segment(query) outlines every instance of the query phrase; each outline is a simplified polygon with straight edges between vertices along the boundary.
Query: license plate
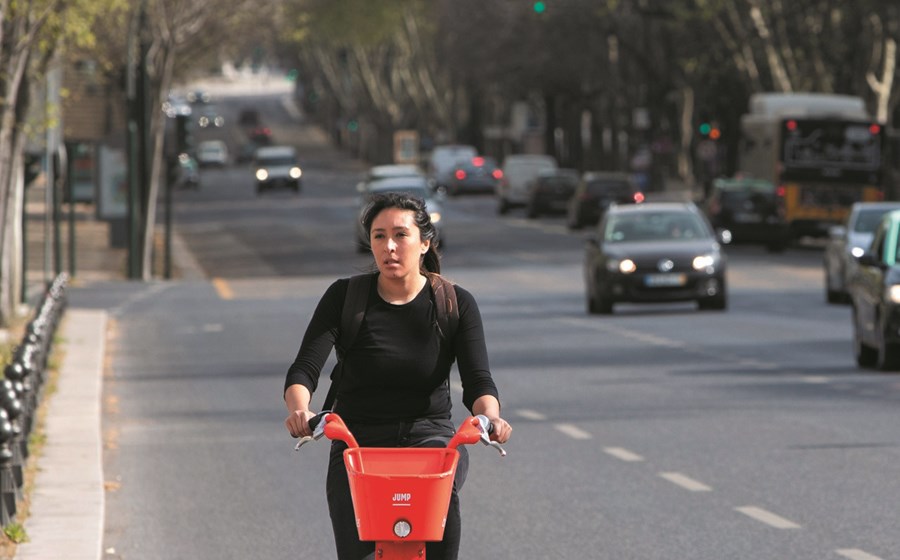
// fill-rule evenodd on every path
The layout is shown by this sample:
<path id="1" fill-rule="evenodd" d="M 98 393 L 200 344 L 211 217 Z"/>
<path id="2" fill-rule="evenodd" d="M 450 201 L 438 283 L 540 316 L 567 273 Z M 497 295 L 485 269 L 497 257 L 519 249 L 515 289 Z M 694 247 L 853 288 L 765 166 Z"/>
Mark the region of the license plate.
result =
<path id="1" fill-rule="evenodd" d="M 686 277 L 685 274 L 654 274 L 645 276 L 645 285 L 649 287 L 677 287 L 685 285 L 686 281 Z"/>

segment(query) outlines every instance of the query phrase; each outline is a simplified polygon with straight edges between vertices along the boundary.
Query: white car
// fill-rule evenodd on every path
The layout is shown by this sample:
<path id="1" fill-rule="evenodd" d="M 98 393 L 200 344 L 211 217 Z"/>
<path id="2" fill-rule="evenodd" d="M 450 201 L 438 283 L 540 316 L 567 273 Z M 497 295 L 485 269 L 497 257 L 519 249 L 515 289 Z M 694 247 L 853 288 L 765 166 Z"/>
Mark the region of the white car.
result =
<path id="1" fill-rule="evenodd" d="M 555 158 L 549 155 L 529 154 L 508 155 L 504 160 L 502 168 L 502 180 L 498 183 L 496 192 L 497 202 L 497 212 L 504 215 L 512 206 L 525 206 L 528 201 L 531 184 L 542 172 L 555 170 L 559 167 Z"/>
<path id="2" fill-rule="evenodd" d="M 365 179 L 357 184 L 356 188 L 359 193 L 364 194 L 368 189 L 369 183 L 387 178 L 404 177 L 424 177 L 424 174 L 418 166 L 411 164 L 385 164 L 371 167 L 367 173 Z"/>
<path id="3" fill-rule="evenodd" d="M 197 148 L 196 159 L 200 166 L 221 166 L 223 167 L 227 165 L 229 156 L 227 147 L 224 141 L 220 140 L 207 140 L 199 143 Z"/>
<path id="4" fill-rule="evenodd" d="M 870 246 L 874 231 L 886 213 L 895 210 L 900 210 L 900 202 L 860 202 L 852 205 L 846 224 L 830 228 L 823 257 L 825 278 L 826 298 L 829 303 L 841 303 L 848 302 L 847 283 L 857 265 L 856 257 L 861 256 Z"/>

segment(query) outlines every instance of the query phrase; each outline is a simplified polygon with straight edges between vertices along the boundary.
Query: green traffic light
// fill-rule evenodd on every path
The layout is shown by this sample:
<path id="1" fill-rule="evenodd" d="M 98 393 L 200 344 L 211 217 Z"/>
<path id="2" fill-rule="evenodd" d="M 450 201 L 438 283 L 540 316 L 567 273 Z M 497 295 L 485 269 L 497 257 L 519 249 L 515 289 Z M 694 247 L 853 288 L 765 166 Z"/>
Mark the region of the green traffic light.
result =
<path id="1" fill-rule="evenodd" d="M 709 134 L 711 130 L 711 125 L 708 123 L 701 123 L 699 127 L 699 132 L 704 136 Z"/>
<path id="2" fill-rule="evenodd" d="M 546 10 L 546 6 L 544 2 L 540 1 L 538 1 L 533 4 L 533 8 L 536 13 L 542 13 Z"/>

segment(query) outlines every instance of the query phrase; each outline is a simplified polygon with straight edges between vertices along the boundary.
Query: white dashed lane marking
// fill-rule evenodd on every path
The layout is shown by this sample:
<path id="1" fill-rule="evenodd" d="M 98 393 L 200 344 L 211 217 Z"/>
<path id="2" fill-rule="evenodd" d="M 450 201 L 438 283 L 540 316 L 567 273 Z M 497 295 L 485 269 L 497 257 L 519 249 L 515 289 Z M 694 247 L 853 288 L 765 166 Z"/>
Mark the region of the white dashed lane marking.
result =
<path id="1" fill-rule="evenodd" d="M 602 451 L 620 460 L 627 462 L 638 462 L 645 461 L 643 457 L 624 448 L 618 447 L 605 447 Z"/>
<path id="2" fill-rule="evenodd" d="M 882 560 L 881 558 L 867 553 L 861 550 L 857 549 L 840 549 L 835 551 L 838 555 L 842 556 L 851 560 Z"/>
<path id="3" fill-rule="evenodd" d="M 696 480 L 677 472 L 660 472 L 659 476 L 687 490 L 695 492 L 707 492 L 712 490 L 712 488 Z"/>
<path id="4" fill-rule="evenodd" d="M 564 434 L 574 439 L 582 440 L 591 439 L 593 435 L 571 424 L 556 424 L 555 428 Z"/>
<path id="5" fill-rule="evenodd" d="M 751 518 L 777 529 L 799 529 L 799 525 L 791 521 L 759 507 L 751 506 L 736 507 L 736 510 Z"/>
<path id="6" fill-rule="evenodd" d="M 516 411 L 519 416 L 528 420 L 539 421 L 543 421 L 547 419 L 546 415 L 533 410 L 527 409 L 521 409 Z"/>

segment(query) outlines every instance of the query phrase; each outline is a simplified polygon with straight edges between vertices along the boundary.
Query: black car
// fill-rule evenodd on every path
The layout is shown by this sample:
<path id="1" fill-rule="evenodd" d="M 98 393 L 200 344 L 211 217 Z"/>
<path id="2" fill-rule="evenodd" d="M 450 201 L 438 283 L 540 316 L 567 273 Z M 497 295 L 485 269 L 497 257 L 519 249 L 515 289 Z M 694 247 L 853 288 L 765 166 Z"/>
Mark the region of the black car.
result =
<path id="1" fill-rule="evenodd" d="M 768 180 L 737 177 L 716 179 L 704 206 L 705 211 L 713 227 L 718 231 L 729 231 L 733 243 L 755 243 L 764 244 L 770 252 L 781 252 L 789 245 L 791 238 L 790 228 L 785 218 L 785 204 L 783 192 Z"/>
<path id="2" fill-rule="evenodd" d="M 549 170 L 540 173 L 531 186 L 526 207 L 528 218 L 536 218 L 543 214 L 557 214 L 566 212 L 568 203 L 574 194 L 578 184 L 579 176 L 577 170 L 560 168 L 559 169 Z"/>
<path id="3" fill-rule="evenodd" d="M 465 194 L 494 194 L 498 183 L 502 178 L 502 172 L 493 158 L 480 156 L 476 156 L 456 163 L 446 182 L 447 194 L 454 196 Z"/>
<path id="4" fill-rule="evenodd" d="M 693 203 L 655 202 L 636 205 L 615 205 L 610 207 L 599 224 L 597 234 L 587 240 L 584 270 L 588 312 L 592 314 L 611 314 L 615 303 L 698 301 L 700 309 L 722 310 L 726 308 L 726 258 L 714 231 L 705 217 Z"/>
<path id="5" fill-rule="evenodd" d="M 641 203 L 645 198 L 629 174 L 613 172 L 586 172 L 582 177 L 567 207 L 567 224 L 570 229 L 579 229 L 583 227 L 596 224 L 610 205 L 615 204 Z"/>
<path id="6" fill-rule="evenodd" d="M 893 211 L 885 215 L 875 230 L 870 247 L 857 258 L 858 265 L 854 270 L 847 286 L 852 305 L 852 316 L 854 331 L 854 351 L 857 364 L 866 367 L 874 366 L 882 370 L 900 370 L 900 263 L 898 259 L 898 236 L 900 232 L 900 211 Z"/>

